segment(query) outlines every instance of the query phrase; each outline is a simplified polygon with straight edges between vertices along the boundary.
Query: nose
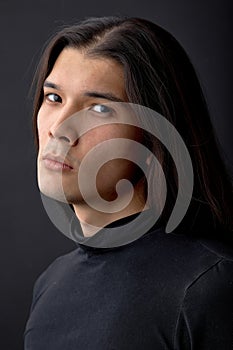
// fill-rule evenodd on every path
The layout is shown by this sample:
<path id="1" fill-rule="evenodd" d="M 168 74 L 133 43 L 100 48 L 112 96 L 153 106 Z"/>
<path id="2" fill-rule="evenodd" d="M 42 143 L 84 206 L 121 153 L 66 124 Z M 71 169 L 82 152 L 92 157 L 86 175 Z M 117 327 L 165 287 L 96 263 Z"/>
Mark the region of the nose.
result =
<path id="1" fill-rule="evenodd" d="M 56 120 L 50 127 L 48 133 L 50 138 L 52 138 L 63 141 L 72 146 L 76 145 L 78 142 L 79 135 L 78 137 L 77 119 L 78 119 L 77 115 L 78 114 L 73 111 L 67 109 L 60 112 L 56 119 Z"/>

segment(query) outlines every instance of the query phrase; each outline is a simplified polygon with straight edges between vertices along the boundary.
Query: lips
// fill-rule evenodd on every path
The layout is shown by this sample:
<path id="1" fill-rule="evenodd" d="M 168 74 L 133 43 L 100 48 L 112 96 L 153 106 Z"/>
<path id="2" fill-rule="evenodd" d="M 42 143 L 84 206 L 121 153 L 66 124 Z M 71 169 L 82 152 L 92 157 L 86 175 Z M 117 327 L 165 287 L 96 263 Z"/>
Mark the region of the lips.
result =
<path id="1" fill-rule="evenodd" d="M 64 161 L 64 157 L 52 155 L 50 154 L 48 154 L 42 157 L 42 158 L 46 167 L 53 170 L 73 170 L 73 169 L 72 165 L 65 160 Z"/>

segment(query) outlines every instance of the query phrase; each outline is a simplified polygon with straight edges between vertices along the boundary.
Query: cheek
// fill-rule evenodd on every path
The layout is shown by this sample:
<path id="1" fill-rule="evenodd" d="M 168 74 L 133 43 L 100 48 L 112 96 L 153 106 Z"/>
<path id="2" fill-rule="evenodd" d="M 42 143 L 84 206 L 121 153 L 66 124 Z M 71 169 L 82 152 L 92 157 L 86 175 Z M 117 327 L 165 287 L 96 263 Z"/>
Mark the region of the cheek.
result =
<path id="1" fill-rule="evenodd" d="M 121 138 L 134 140 L 140 142 L 142 142 L 142 135 L 141 131 L 137 128 L 132 126 L 124 125 L 120 125 L 114 124 L 116 125 L 106 125 L 99 127 L 96 128 L 88 132 L 81 137 L 80 140 L 79 144 L 85 145 L 89 150 L 93 146 L 97 145 L 106 140 L 109 140 L 117 138 Z"/>
<path id="2" fill-rule="evenodd" d="M 38 113 L 37 118 L 37 126 L 39 142 L 39 146 L 43 145 L 43 144 L 48 138 L 48 132 L 50 127 L 49 122 L 49 118 L 47 117 L 46 119 L 46 114 L 48 117 L 48 115 L 44 109 L 45 108 L 41 107 Z"/>
<path id="3" fill-rule="evenodd" d="M 101 170 L 97 179 L 102 179 L 102 181 L 107 181 L 109 176 L 112 178 L 115 174 L 116 179 L 124 178 L 126 173 L 129 173 L 129 178 L 135 170 L 135 163 L 137 165 L 140 157 L 140 163 L 145 156 L 135 152 L 135 145 L 133 142 L 126 147 L 124 143 L 120 140 L 114 140 L 111 144 L 111 140 L 119 138 L 136 141 L 142 144 L 142 134 L 139 128 L 123 125 L 118 125 L 105 125 L 94 129 L 88 132 L 81 137 L 80 138 L 75 151 L 77 157 L 82 161 L 88 156 L 88 163 L 92 164 L 96 167 L 94 164 L 106 164 Z M 105 141 L 110 141 L 106 144 L 102 143 Z"/>
<path id="4" fill-rule="evenodd" d="M 134 163 L 124 159 L 115 159 L 110 161 L 109 161 L 102 166 L 99 171 L 96 178 L 96 183 L 97 189 L 101 197 L 102 197 L 106 200 L 113 200 L 117 198 L 117 185 L 121 179 L 128 180 L 134 187 L 139 181 L 142 178 L 143 174 L 141 171 Z M 122 183 L 121 181 L 121 195 L 128 193 L 128 182 Z"/>
<path id="5" fill-rule="evenodd" d="M 88 161 L 91 163 L 95 163 L 96 159 L 102 159 L 103 163 L 97 175 L 97 180 L 98 188 L 109 185 L 115 187 L 116 183 L 121 179 L 137 179 L 142 176 L 140 171 L 135 162 L 135 154 L 134 144 L 128 146 L 127 148 L 122 145 L 122 141 L 119 139 L 119 144 L 115 143 L 111 147 L 111 138 L 112 139 L 121 138 L 136 141 L 140 143 L 142 142 L 142 133 L 138 128 L 124 125 L 106 125 L 92 130 L 81 137 L 77 147 L 81 160 L 83 160 L 89 151 L 93 150 L 92 154 Z M 96 146 L 109 139 L 110 141 L 107 145 L 101 145 L 101 152 L 94 150 L 95 145 Z M 121 153 L 122 158 L 113 155 Z M 141 157 L 138 153 L 136 157 Z"/>
<path id="6" fill-rule="evenodd" d="M 44 130 L 46 126 L 46 122 L 45 113 L 43 109 L 43 107 L 41 107 L 38 113 L 37 118 L 37 123 L 38 133 L 40 133 L 41 134 Z"/>

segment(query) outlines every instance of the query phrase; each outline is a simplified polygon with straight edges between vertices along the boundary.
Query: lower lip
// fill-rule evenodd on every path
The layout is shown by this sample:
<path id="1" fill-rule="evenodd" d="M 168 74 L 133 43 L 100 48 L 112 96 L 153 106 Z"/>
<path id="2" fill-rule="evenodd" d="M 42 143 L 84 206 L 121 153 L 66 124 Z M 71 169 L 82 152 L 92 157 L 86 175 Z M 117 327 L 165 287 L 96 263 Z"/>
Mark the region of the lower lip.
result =
<path id="1" fill-rule="evenodd" d="M 67 171 L 71 171 L 74 169 L 69 166 L 63 163 L 58 162 L 54 160 L 48 159 L 44 159 L 44 161 L 45 167 L 51 170 L 60 171 L 62 170 Z"/>

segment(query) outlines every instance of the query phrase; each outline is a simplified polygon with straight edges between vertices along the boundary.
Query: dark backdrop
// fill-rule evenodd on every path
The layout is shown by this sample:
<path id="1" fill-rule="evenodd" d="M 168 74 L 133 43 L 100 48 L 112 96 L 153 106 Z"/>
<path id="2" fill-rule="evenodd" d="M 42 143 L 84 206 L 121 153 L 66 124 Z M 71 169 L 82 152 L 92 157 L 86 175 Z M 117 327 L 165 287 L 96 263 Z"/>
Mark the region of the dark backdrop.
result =
<path id="1" fill-rule="evenodd" d="M 0 66 L 1 94 L 0 106 L 1 110 L 1 125 L 0 146 L 1 156 L 1 195 L 0 199 L 1 213 L 1 250 L 0 254 L 1 298 L 0 312 L 1 324 L 0 348 L 6 350 L 23 349 L 23 333 L 30 306 L 33 285 L 37 277 L 56 257 L 69 251 L 75 247 L 74 243 L 57 231 L 44 211 L 36 185 L 36 160 L 31 131 L 31 100 L 28 95 L 31 79 L 44 42 L 59 25 L 92 16 L 121 14 L 144 17 L 160 24 L 172 33 L 182 44 L 190 56 L 199 74 L 226 159 L 229 164 L 233 165 L 232 116 L 231 112 L 232 58 L 231 41 L 232 21 L 231 0 L 221 0 L 190 1 L 184 0 L 154 0 L 138 2 L 134 0 L 120 0 L 114 3 L 108 0 L 90 1 L 55 0 L 27 1 L 0 0 L 0 34 L 1 62 Z"/>

